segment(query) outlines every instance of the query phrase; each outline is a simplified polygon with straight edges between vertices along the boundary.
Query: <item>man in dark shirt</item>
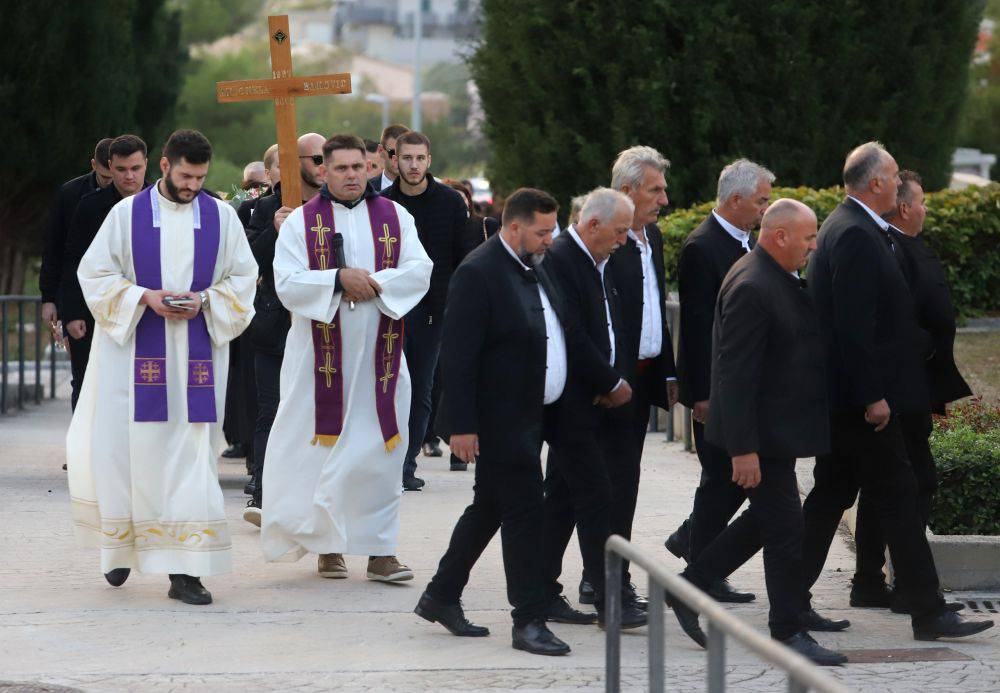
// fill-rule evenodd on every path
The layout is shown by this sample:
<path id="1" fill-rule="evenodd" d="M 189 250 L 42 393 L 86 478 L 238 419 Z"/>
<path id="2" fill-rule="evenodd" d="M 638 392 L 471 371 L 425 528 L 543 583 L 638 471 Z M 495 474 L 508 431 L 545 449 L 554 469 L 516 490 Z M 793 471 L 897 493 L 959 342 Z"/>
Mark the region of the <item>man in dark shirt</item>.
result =
<path id="1" fill-rule="evenodd" d="M 441 341 L 441 323 L 451 275 L 465 256 L 477 244 L 468 227 L 468 209 L 460 193 L 437 182 L 428 171 L 431 163 L 430 142 L 422 133 L 411 131 L 399 136 L 396 142 L 396 163 L 400 174 L 392 186 L 382 192 L 384 196 L 403 206 L 414 218 L 421 243 L 434 264 L 429 290 L 417 306 L 405 317 L 404 350 L 412 382 L 412 395 L 409 424 L 408 449 L 404 460 L 403 479 L 404 490 L 418 491 L 425 483 L 415 475 L 417 455 L 420 451 L 430 416 L 432 387 Z"/>
<path id="2" fill-rule="evenodd" d="M 92 192 L 105 188 L 111 184 L 111 172 L 109 166 L 109 149 L 113 138 L 103 138 L 97 143 L 91 163 L 92 171 L 62 184 L 56 194 L 44 234 L 42 263 L 39 278 L 39 287 L 43 302 L 42 317 L 47 324 L 51 324 L 60 318 L 61 288 L 66 240 L 76 207 L 82 197 Z"/>
<path id="3" fill-rule="evenodd" d="M 89 358 L 94 321 L 85 301 L 76 275 L 80 262 L 111 209 L 122 199 L 135 194 L 144 188 L 147 163 L 147 150 L 145 142 L 135 135 L 126 134 L 115 138 L 108 147 L 112 184 L 104 188 L 90 193 L 81 199 L 73 215 L 66 241 L 62 281 L 63 299 L 62 318 L 70 338 L 70 352 L 72 372 L 72 385 L 71 405 L 75 408 Z"/>

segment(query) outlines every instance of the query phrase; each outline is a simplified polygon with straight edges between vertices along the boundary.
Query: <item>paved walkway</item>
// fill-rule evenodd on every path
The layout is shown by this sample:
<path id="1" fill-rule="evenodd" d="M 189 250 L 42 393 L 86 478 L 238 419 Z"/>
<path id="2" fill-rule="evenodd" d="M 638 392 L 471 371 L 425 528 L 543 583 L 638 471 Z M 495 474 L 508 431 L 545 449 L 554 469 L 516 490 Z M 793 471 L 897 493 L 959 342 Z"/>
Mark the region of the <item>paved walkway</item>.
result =
<path id="1" fill-rule="evenodd" d="M 122 589 L 109 588 L 100 574 L 97 553 L 74 547 L 65 479 L 63 440 L 70 416 L 64 399 L 0 420 L 0 617 L 0 691 L 11 689 L 2 682 L 33 682 L 40 691 L 62 686 L 91 691 L 322 691 L 603 690 L 603 637 L 596 627 L 553 626 L 574 649 L 569 657 L 548 659 L 513 651 L 498 541 L 492 544 L 475 570 L 464 604 L 472 620 L 492 628 L 492 638 L 458 639 L 412 615 L 412 609 L 446 545 L 453 523 L 471 496 L 472 473 L 451 473 L 443 460 L 421 460 L 425 491 L 403 496 L 400 555 L 417 573 L 412 584 L 382 585 L 364 580 L 364 558 L 348 557 L 351 579 L 334 581 L 317 577 L 314 556 L 293 564 L 266 564 L 260 559 L 257 530 L 242 521 L 243 462 L 222 464 L 222 480 L 233 530 L 235 573 L 205 580 L 216 601 L 209 607 L 187 606 L 166 598 L 167 580 L 161 576 L 133 575 Z M 946 645 L 972 658 L 968 661 L 900 664 L 851 664 L 834 672 L 850 687 L 865 691 L 1000 691 L 1000 639 L 995 628 L 986 638 Z M 662 539 L 688 512 L 699 473 L 696 458 L 652 433 L 646 446 L 635 542 L 680 570 L 682 565 L 662 549 Z M 848 632 L 819 638 L 837 648 L 905 648 L 919 646 L 910 638 L 908 619 L 881 611 L 849 609 L 846 601 L 852 554 L 845 538 L 838 538 L 818 589 L 818 605 L 831 616 L 851 618 L 855 624 Z M 682 634 L 668 611 L 667 680 L 670 690 L 704 691 L 704 654 Z M 735 644 L 728 649 L 728 681 L 737 691 L 772 691 L 784 688 L 783 677 Z M 646 636 L 641 628 L 623 635 L 623 689 L 645 689 Z M 732 610 L 766 631 L 766 600 L 759 556 L 733 576 L 734 585 L 756 591 L 761 600 Z M 566 571 L 575 587 L 581 563 L 574 543 L 568 553 Z M 810 465 L 803 463 L 799 469 L 805 483 Z"/>

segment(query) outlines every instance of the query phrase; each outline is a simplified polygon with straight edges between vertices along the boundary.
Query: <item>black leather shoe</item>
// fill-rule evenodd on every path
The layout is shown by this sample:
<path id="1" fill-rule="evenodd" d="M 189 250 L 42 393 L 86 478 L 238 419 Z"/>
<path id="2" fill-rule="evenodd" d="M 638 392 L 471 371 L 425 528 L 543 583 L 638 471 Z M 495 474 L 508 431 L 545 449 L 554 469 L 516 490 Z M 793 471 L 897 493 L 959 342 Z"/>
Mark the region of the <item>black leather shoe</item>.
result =
<path id="1" fill-rule="evenodd" d="M 747 592 L 739 592 L 733 589 L 727 579 L 722 579 L 711 585 L 706 591 L 707 594 L 717 601 L 728 603 L 746 603 L 754 601 L 757 598 L 755 594 Z"/>
<path id="2" fill-rule="evenodd" d="M 683 526 L 668 537 L 664 543 L 665 548 L 676 557 L 680 558 L 686 562 L 689 562 L 689 544 L 687 535 L 682 530 Z"/>
<path id="3" fill-rule="evenodd" d="M 237 443 L 232 445 L 231 445 L 223 452 L 221 456 L 228 459 L 237 459 L 246 457 L 246 450 L 244 445 Z"/>
<path id="4" fill-rule="evenodd" d="M 551 632 L 542 620 L 535 620 L 521 627 L 513 626 L 512 631 L 512 645 L 514 649 L 522 650 L 534 654 L 552 656 L 564 655 L 570 653 L 570 647 Z"/>
<path id="5" fill-rule="evenodd" d="M 667 593 L 666 598 L 666 602 L 672 609 L 683 631 L 695 642 L 704 649 L 707 645 L 707 638 L 704 632 L 700 627 L 698 614 L 679 600 Z"/>
<path id="6" fill-rule="evenodd" d="M 626 630 L 640 627 L 646 625 L 648 621 L 647 612 L 631 604 L 622 603 L 621 611 L 621 626 L 622 630 Z M 602 604 L 598 610 L 597 619 L 599 627 L 603 629 L 606 627 L 605 618 L 605 611 Z"/>
<path id="7" fill-rule="evenodd" d="M 249 496 L 253 496 L 257 494 L 257 486 L 255 478 L 252 475 L 250 479 L 247 483 L 244 488 L 244 494 Z"/>
<path id="8" fill-rule="evenodd" d="M 114 587 L 119 587 L 125 583 L 130 574 L 130 569 L 126 568 L 117 568 L 119 569 L 114 569 L 104 574 L 104 576 L 108 583 Z"/>
<path id="9" fill-rule="evenodd" d="M 802 626 L 806 631 L 825 632 L 837 632 L 845 630 L 851 625 L 849 620 L 835 620 L 824 617 L 817 613 L 813 608 L 801 614 L 801 620 Z"/>
<path id="10" fill-rule="evenodd" d="M 452 454 L 450 461 L 450 471 L 466 471 L 468 467 L 468 463 L 463 461 Z"/>
<path id="11" fill-rule="evenodd" d="M 636 586 L 630 582 L 623 587 L 623 603 L 629 604 L 642 611 L 647 611 L 648 607 L 648 600 L 637 593 Z"/>
<path id="12" fill-rule="evenodd" d="M 176 599 L 188 604 L 195 605 L 206 605 L 212 603 L 212 597 L 210 593 L 201 583 L 199 578 L 182 574 L 173 574 L 169 576 L 171 585 L 168 595 L 169 598 Z"/>
<path id="13" fill-rule="evenodd" d="M 890 609 L 893 613 L 911 615 L 911 610 L 909 606 L 902 597 L 896 597 L 891 600 L 891 605 Z M 944 608 L 949 611 L 956 613 L 960 612 L 965 609 L 965 604 L 957 601 L 944 602 Z"/>
<path id="14" fill-rule="evenodd" d="M 579 603 L 591 605 L 595 603 L 595 591 L 592 584 L 588 581 L 582 578 L 579 585 Z"/>
<path id="15" fill-rule="evenodd" d="M 561 595 L 550 603 L 545 613 L 545 621 L 552 622 L 583 625 L 592 624 L 597 621 L 597 614 L 592 612 L 585 612 L 574 609 L 569 603 L 565 596 Z"/>
<path id="16" fill-rule="evenodd" d="M 808 633 L 802 632 L 780 642 L 785 646 L 810 660 L 814 663 L 821 666 L 837 666 L 847 662 L 847 656 L 835 651 L 821 647 Z"/>
<path id="17" fill-rule="evenodd" d="M 455 604 L 445 604 L 435 599 L 425 591 L 420 598 L 413 612 L 428 621 L 439 623 L 454 635 L 462 637 L 484 637 L 489 635 L 489 629 L 485 627 L 474 625 L 466 619 L 461 603 Z"/>
<path id="18" fill-rule="evenodd" d="M 430 442 L 425 442 L 422 447 L 423 456 L 436 458 L 444 455 L 437 440 Z"/>
<path id="19" fill-rule="evenodd" d="M 953 611 L 943 607 L 938 614 L 927 621 L 913 627 L 914 636 L 916 640 L 930 641 L 940 638 L 957 638 L 970 636 L 991 628 L 995 623 L 991 620 L 969 621 Z"/>
<path id="20" fill-rule="evenodd" d="M 415 476 L 404 477 L 402 484 L 405 491 L 420 491 L 425 484 L 424 480 Z"/>

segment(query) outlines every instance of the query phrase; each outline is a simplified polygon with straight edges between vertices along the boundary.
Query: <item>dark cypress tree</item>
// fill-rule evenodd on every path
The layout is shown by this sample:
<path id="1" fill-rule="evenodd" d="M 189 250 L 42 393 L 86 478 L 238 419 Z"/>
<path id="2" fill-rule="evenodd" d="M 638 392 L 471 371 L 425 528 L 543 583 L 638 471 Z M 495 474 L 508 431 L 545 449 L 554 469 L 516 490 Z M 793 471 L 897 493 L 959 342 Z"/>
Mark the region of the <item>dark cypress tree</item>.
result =
<path id="1" fill-rule="evenodd" d="M 753 157 L 772 168 L 784 184 L 823 186 L 838 182 L 845 152 L 868 139 L 882 139 L 903 166 L 922 170 L 930 189 L 946 184 L 958 113 L 964 97 L 970 55 L 982 9 L 982 1 L 916 0 L 845 0 L 837 3 L 748 0 L 646 0 L 640 3 L 608 3 L 595 0 L 483 0 L 483 38 L 469 61 L 486 113 L 485 130 L 493 153 L 491 177 L 500 190 L 530 183 L 553 191 L 564 204 L 570 196 L 608 182 L 611 161 L 622 148 L 640 143 L 658 147 L 673 163 L 669 178 L 674 203 L 710 199 L 720 167 L 737 156 Z"/>

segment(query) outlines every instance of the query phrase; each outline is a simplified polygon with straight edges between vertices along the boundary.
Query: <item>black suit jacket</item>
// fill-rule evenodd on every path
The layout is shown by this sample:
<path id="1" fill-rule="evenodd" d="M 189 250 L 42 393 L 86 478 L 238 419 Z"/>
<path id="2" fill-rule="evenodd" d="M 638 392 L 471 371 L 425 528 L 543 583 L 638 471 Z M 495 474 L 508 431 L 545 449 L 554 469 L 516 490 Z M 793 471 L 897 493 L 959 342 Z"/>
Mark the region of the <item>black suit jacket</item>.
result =
<path id="1" fill-rule="evenodd" d="M 668 408 L 665 380 L 669 377 L 676 377 L 676 371 L 671 337 L 667 324 L 665 280 L 663 257 L 663 241 L 657 224 L 649 224 L 645 230 L 651 251 L 657 287 L 661 318 L 662 344 L 660 353 L 641 376 L 637 375 L 635 368 L 639 353 L 644 305 L 644 283 L 641 251 L 637 243 L 631 238 L 610 257 L 607 269 L 611 273 L 618 295 L 627 358 L 623 363 L 628 365 L 625 375 L 627 380 L 634 384 L 638 377 L 648 381 L 651 403 L 664 409 Z"/>
<path id="2" fill-rule="evenodd" d="M 679 382 L 679 401 L 690 408 L 696 402 L 710 399 L 712 332 L 716 299 L 723 280 L 735 262 L 747 254 L 741 243 L 730 235 L 711 214 L 688 237 L 682 247 L 678 262 L 678 278 L 680 305 L 680 328 L 677 367 Z"/>
<path id="3" fill-rule="evenodd" d="M 823 336 L 830 380 L 828 386 L 832 411 L 859 411 L 869 404 L 885 398 L 895 413 L 920 413 L 930 410 L 923 361 L 930 353 L 930 338 L 917 324 L 915 307 L 899 261 L 889 244 L 886 234 L 857 202 L 848 198 L 827 217 L 820 230 L 816 250 L 809 264 L 808 277 Z"/>
<path id="4" fill-rule="evenodd" d="M 260 279 L 254 305 L 256 313 L 247 332 L 248 337 L 257 351 L 276 355 L 283 354 L 286 337 L 291 322 L 290 315 L 278 298 L 274 286 L 273 262 L 278 231 L 274 226 L 274 215 L 282 207 L 280 182 L 270 194 L 258 199 L 247 227 L 247 237 L 260 273 Z"/>
<path id="5" fill-rule="evenodd" d="M 65 249 L 73 215 L 79 202 L 84 196 L 100 189 L 97 183 L 96 175 L 93 171 L 62 184 L 55 194 L 54 201 L 44 232 L 42 262 L 39 277 L 39 287 L 43 302 L 61 303 L 61 289 L 62 279 L 65 273 Z"/>
<path id="6" fill-rule="evenodd" d="M 540 282 L 558 317 L 565 322 L 567 310 L 557 285 L 541 265 L 528 274 L 507 251 L 495 236 L 472 251 L 454 273 L 445 308 L 440 359 L 441 391 L 435 430 L 446 439 L 453 435 L 477 433 L 480 445 L 480 464 L 538 464 L 543 434 L 544 388 L 547 356 L 545 320 L 538 288 Z"/>
<path id="7" fill-rule="evenodd" d="M 83 296 L 77 275 L 77 271 L 83 256 L 89 248 L 105 219 L 112 209 L 123 198 L 113 184 L 105 188 L 87 194 L 80 201 L 73 215 L 66 241 L 66 249 L 64 259 L 64 272 L 62 280 L 63 304 L 61 315 L 64 324 L 74 320 L 93 320 L 92 316 Z M 142 189 L 149 184 L 144 183 Z"/>
<path id="8" fill-rule="evenodd" d="M 725 277 L 717 300 L 713 327 L 712 386 L 706 437 L 733 456 L 754 452 L 763 457 L 791 458 L 808 457 L 830 450 L 829 417 L 821 338 L 815 312 L 804 282 L 783 269 L 762 247 L 758 247 L 736 262 Z"/>
<path id="9" fill-rule="evenodd" d="M 552 244 L 546 255 L 543 266 L 547 267 L 560 286 L 572 325 L 568 326 L 567 347 L 569 354 L 569 371 L 566 388 L 560 402 L 558 419 L 561 432 L 569 434 L 576 428 L 597 426 L 604 408 L 592 404 L 595 397 L 610 392 L 624 375 L 625 369 L 621 366 L 628 358 L 628 351 L 623 336 L 625 331 L 618 318 L 618 304 L 613 280 L 606 267 L 605 280 L 616 341 L 616 368 L 610 364 L 611 349 L 600 274 L 585 251 L 564 231 Z"/>
<path id="10" fill-rule="evenodd" d="M 960 373 L 954 359 L 954 342 L 956 331 L 955 310 L 951 300 L 948 282 L 942 263 L 932 249 L 926 245 L 920 236 L 911 237 L 894 229 L 893 239 L 900 252 L 898 254 L 914 300 L 919 324 L 929 334 L 933 344 L 933 354 L 925 363 L 932 409 L 935 413 L 944 414 L 946 404 L 972 394 L 969 386 Z"/>

